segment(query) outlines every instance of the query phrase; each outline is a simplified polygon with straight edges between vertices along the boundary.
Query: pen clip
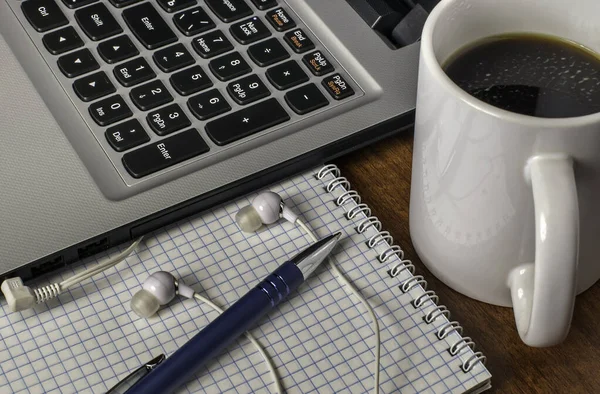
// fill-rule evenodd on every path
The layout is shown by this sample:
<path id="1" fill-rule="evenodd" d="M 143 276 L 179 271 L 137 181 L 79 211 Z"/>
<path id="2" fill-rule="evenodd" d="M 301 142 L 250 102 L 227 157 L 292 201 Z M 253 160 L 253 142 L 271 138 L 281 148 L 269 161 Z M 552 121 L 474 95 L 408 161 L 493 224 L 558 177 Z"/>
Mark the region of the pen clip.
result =
<path id="1" fill-rule="evenodd" d="M 166 358 L 164 354 L 160 354 L 160 355 L 139 367 L 139 368 L 132 372 L 110 389 L 106 394 L 120 394 L 124 393 L 131 387 L 154 369 L 163 362 Z"/>

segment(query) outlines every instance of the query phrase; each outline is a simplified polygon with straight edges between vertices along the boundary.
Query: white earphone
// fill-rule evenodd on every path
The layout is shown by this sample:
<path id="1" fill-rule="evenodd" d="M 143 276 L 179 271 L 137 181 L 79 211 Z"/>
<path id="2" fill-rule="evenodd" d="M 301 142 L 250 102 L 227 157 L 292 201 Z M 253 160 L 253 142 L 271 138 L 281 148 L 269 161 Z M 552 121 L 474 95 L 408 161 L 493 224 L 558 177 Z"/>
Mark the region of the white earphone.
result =
<path id="1" fill-rule="evenodd" d="M 139 317 L 148 318 L 154 315 L 162 305 L 166 305 L 178 294 L 187 298 L 194 298 L 195 291 L 190 287 L 186 285 L 181 281 L 177 281 L 173 275 L 164 271 L 158 271 L 150 275 L 144 282 L 141 290 L 134 294 L 131 300 L 131 308 Z"/>
<path id="2" fill-rule="evenodd" d="M 242 231 L 247 232 L 255 232 L 264 224 L 271 224 L 275 222 L 280 218 L 283 218 L 294 224 L 298 219 L 298 215 L 293 212 L 290 208 L 285 205 L 281 197 L 276 193 L 268 191 L 260 194 L 252 201 L 252 204 L 244 207 L 237 213 L 235 219 Z"/>

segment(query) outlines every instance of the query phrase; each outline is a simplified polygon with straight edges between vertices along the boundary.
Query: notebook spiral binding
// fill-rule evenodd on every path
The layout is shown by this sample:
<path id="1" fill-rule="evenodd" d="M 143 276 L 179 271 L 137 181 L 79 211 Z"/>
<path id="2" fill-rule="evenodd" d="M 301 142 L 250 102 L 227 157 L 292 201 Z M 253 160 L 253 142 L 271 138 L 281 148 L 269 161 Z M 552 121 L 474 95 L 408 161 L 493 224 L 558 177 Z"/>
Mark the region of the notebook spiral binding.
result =
<path id="1" fill-rule="evenodd" d="M 486 358 L 481 351 L 475 351 L 475 344 L 471 337 L 462 337 L 463 330 L 458 321 L 450 321 L 450 312 L 446 306 L 439 304 L 439 297 L 431 290 L 427 290 L 427 282 L 422 275 L 415 275 L 415 267 L 410 260 L 405 259 L 404 252 L 399 246 L 393 244 L 393 238 L 388 231 L 382 231 L 382 225 L 378 218 L 371 215 L 371 211 L 367 204 L 362 203 L 360 195 L 352 189 L 350 183 L 346 178 L 341 176 L 341 172 L 337 166 L 330 164 L 321 168 L 315 176 L 320 180 L 330 174 L 335 178 L 326 184 L 325 190 L 329 193 L 333 192 L 336 188 L 341 187 L 345 190 L 334 202 L 339 208 L 352 200 L 356 205 L 345 212 L 345 217 L 350 220 L 354 219 L 359 213 L 363 213 L 366 218 L 359 221 L 356 231 L 361 234 L 371 227 L 375 228 L 376 234 L 369 238 L 367 242 L 368 247 L 372 249 L 381 243 L 391 245 L 378 255 L 378 260 L 382 263 L 386 263 L 394 254 L 401 260 L 388 269 L 388 274 L 393 278 L 405 271 L 409 271 L 413 276 L 400 284 L 399 288 L 403 293 L 407 293 L 413 288 L 420 285 L 423 289 L 424 293 L 411 301 L 412 306 L 418 309 L 422 307 L 427 301 L 431 301 L 435 307 L 423 316 L 425 323 L 430 324 L 440 316 L 446 316 L 448 322 L 438 329 L 436 335 L 438 339 L 443 340 L 452 332 L 457 332 L 461 338 L 450 346 L 448 351 L 451 356 L 457 356 L 464 350 L 470 348 L 474 353 L 461 364 L 462 371 L 466 373 L 471 371 L 478 362 L 485 364 Z"/>

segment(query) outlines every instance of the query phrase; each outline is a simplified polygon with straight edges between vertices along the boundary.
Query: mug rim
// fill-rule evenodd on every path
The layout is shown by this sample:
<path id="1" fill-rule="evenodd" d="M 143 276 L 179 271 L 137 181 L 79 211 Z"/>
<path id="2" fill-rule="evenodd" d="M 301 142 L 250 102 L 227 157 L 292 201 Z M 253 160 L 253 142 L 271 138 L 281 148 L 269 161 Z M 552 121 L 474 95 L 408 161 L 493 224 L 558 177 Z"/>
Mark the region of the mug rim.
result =
<path id="1" fill-rule="evenodd" d="M 455 83 L 450 78 L 443 70 L 435 54 L 433 47 L 433 35 L 437 22 L 449 6 L 460 0 L 443 0 L 437 4 L 430 14 L 424 26 L 421 38 L 421 46 L 420 51 L 426 66 L 429 67 L 430 71 L 435 79 L 439 82 L 455 96 L 468 105 L 479 111 L 502 120 L 527 126 L 534 126 L 550 128 L 564 127 L 583 126 L 591 125 L 595 123 L 600 123 L 600 111 L 591 114 L 573 117 L 547 118 L 521 114 L 496 107 L 481 100 L 471 95 L 462 89 Z"/>

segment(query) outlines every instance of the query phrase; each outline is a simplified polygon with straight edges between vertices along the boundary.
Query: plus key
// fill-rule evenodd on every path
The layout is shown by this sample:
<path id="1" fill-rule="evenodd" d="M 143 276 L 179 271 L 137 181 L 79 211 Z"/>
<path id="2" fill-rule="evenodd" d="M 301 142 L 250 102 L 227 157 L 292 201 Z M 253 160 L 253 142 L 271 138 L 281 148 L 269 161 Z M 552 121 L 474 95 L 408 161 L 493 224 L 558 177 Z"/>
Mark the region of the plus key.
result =
<path id="1" fill-rule="evenodd" d="M 205 129 L 209 137 L 218 145 L 225 145 L 289 120 L 291 118 L 275 98 L 272 98 L 217 119 L 206 124 Z"/>

